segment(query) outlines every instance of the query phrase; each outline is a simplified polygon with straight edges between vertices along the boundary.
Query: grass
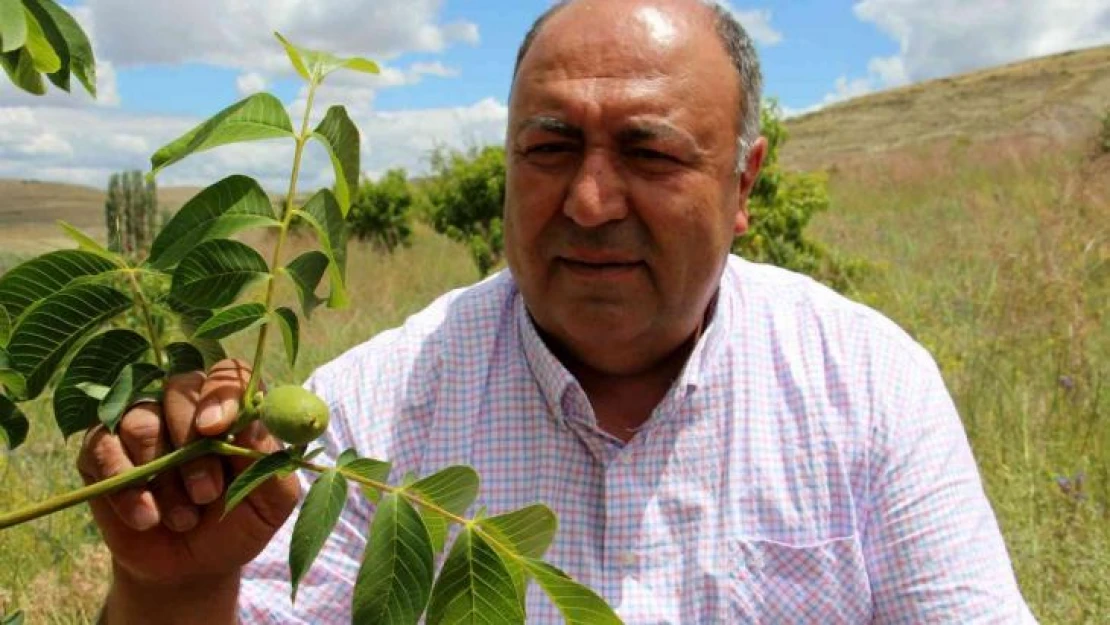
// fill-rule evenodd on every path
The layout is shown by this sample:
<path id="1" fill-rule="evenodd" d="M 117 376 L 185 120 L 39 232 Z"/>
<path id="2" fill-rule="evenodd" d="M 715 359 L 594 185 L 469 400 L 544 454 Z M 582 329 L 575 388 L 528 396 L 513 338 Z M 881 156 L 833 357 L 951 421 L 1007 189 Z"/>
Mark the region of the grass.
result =
<path id="1" fill-rule="evenodd" d="M 834 209 L 814 222 L 814 235 L 837 251 L 864 258 L 876 266 L 853 295 L 886 313 L 932 350 L 961 409 L 989 496 L 1000 521 L 1023 590 L 1041 623 L 1099 623 L 1110 610 L 1110 339 L 1105 311 L 1110 310 L 1110 195 L 1092 179 L 1107 163 L 1090 163 L 1091 154 L 1048 152 L 1017 142 L 902 150 L 872 164 L 841 167 L 830 177 Z M 276 357 L 270 378 L 298 380 L 341 351 L 396 323 L 447 289 L 474 281 L 477 277 L 463 247 L 420 228 L 413 248 L 385 258 L 358 244 L 353 247 L 349 269 L 353 306 L 347 311 L 321 311 L 303 339 L 302 358 L 295 370 L 283 369 Z M 103 592 L 109 563 L 84 510 L 79 508 L 0 534 L 0 610 L 17 605 L 28 609 L 33 623 L 87 623 Z M 72 463 L 77 440 L 64 447 L 42 411 L 38 411 L 29 443 L 11 458 L 0 494 L 0 508 L 8 509 L 77 483 Z M 246 338 L 231 345 L 233 353 L 246 355 L 251 344 Z"/>
<path id="2" fill-rule="evenodd" d="M 865 257 L 879 267 L 856 296 L 891 316 L 934 353 L 960 409 L 994 510 L 999 518 L 1024 593 L 1042 623 L 1103 623 L 1110 612 L 1110 411 L 1110 231 L 1110 195 L 1092 196 L 1084 191 L 1094 182 L 1086 173 L 1104 168 L 1091 166 L 1089 154 L 1031 150 L 1019 142 L 956 148 L 942 157 L 926 149 L 902 153 L 879 164 L 837 172 L 831 183 L 835 209 L 814 222 L 815 235 L 836 249 Z"/>

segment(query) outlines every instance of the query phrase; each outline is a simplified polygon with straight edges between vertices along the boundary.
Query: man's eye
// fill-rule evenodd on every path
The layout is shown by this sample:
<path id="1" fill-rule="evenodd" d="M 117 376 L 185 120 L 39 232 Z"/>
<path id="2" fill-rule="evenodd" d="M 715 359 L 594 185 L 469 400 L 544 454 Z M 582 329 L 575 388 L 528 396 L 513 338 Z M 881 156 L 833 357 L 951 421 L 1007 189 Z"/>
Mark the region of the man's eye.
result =
<path id="1" fill-rule="evenodd" d="M 565 143 L 545 143 L 527 147 L 524 151 L 526 156 L 540 155 L 559 154 L 569 152 L 575 149 L 573 145 Z"/>
<path id="2" fill-rule="evenodd" d="M 663 160 L 667 161 L 678 162 L 678 159 L 666 153 L 646 148 L 635 148 L 629 151 L 632 157 L 653 160 Z"/>

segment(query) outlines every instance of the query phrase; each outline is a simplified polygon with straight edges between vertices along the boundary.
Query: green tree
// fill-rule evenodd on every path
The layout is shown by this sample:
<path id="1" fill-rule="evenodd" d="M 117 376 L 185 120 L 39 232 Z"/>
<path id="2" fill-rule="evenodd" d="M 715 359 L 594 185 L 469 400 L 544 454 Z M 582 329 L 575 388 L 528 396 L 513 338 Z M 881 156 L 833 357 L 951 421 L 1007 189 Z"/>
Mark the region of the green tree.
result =
<path id="1" fill-rule="evenodd" d="M 431 159 L 432 175 L 424 187 L 425 209 L 437 231 L 466 244 L 480 272 L 484 277 L 501 259 L 504 251 L 502 216 L 505 188 L 505 152 L 501 146 L 488 146 L 481 148 L 473 148 L 465 152 L 441 149 L 434 152 Z"/>
<path id="2" fill-rule="evenodd" d="M 768 143 L 763 169 L 755 184 L 749 201 L 750 227 L 745 235 L 737 239 L 733 246 L 735 253 L 749 260 L 768 263 L 809 275 L 841 291 L 847 290 L 862 268 L 861 261 L 842 258 L 830 252 L 819 243 L 807 237 L 805 231 L 814 216 L 829 209 L 830 202 L 825 174 L 818 172 L 787 172 L 778 159 L 789 135 L 776 102 L 764 103 L 761 113 L 761 131 Z"/>
<path id="3" fill-rule="evenodd" d="M 413 193 L 403 169 L 393 169 L 386 172 L 378 182 L 363 180 L 353 201 L 347 220 L 353 234 L 361 240 L 369 240 L 377 249 L 392 252 L 399 246 L 409 247 L 412 241 L 412 209 L 414 202 Z"/>
<path id="4" fill-rule="evenodd" d="M 156 184 L 153 179 L 144 180 L 142 172 L 134 170 L 115 174 L 110 177 L 104 211 L 107 231 L 107 241 L 111 250 L 138 257 L 145 256 L 149 251 L 149 246 L 153 242 L 158 224 L 158 209 Z"/>

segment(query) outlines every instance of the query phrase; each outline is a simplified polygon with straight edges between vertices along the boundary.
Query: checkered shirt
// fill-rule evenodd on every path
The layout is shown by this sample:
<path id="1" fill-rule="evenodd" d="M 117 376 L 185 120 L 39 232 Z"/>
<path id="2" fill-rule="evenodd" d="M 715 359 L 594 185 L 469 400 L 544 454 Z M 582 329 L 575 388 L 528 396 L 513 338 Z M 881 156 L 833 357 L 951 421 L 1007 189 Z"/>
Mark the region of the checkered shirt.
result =
<path id="1" fill-rule="evenodd" d="M 398 327 L 356 347 L 315 372 L 306 384 L 329 402 L 332 416 L 323 464 L 350 447 L 361 455 L 391 460 L 393 480 L 411 471 L 423 476 L 453 464 L 471 465 L 483 479 L 478 502 L 491 516 L 542 501 L 559 515 L 559 531 L 546 559 L 601 594 L 628 624 L 759 623 L 1029 623 L 1034 621 L 1019 591 L 1007 553 L 955 407 L 931 356 L 888 319 L 799 275 L 731 256 L 723 274 L 717 304 L 681 375 L 633 439 L 626 444 L 599 429 L 585 392 L 540 340 L 508 271 L 473 286 L 450 292 Z M 354 488 L 341 519 L 290 605 L 287 557 L 293 518 L 244 573 L 239 612 L 243 623 L 349 624 L 350 603 L 373 509 Z M 561 616 L 533 582 L 527 596 L 528 623 L 562 623 Z"/>

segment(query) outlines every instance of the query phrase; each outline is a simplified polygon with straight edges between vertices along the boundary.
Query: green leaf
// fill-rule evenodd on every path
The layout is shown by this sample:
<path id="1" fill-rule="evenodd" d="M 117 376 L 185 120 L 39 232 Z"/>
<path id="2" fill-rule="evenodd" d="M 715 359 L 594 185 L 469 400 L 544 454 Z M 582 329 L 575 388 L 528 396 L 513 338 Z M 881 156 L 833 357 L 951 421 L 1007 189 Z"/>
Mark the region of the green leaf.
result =
<path id="1" fill-rule="evenodd" d="M 328 52 L 304 48 L 295 45 L 278 33 L 274 33 L 285 49 L 295 69 L 306 81 L 320 83 L 324 78 L 335 70 L 344 68 L 367 73 L 377 74 L 381 71 L 374 62 L 361 57 L 343 58 Z"/>
<path id="2" fill-rule="evenodd" d="M 122 259 L 119 255 L 109 250 L 76 227 L 59 219 L 58 224 L 69 238 L 78 244 L 79 249 L 98 255 L 110 261 L 119 268 L 124 266 Z"/>
<path id="3" fill-rule="evenodd" d="M 288 308 L 283 307 L 277 309 L 274 314 L 274 318 L 281 331 L 289 364 L 291 367 L 295 365 L 299 350 L 299 321 L 295 312 Z"/>
<path id="4" fill-rule="evenodd" d="M 4 69 L 13 84 L 23 90 L 34 95 L 44 95 L 46 91 L 45 84 L 40 74 L 34 67 L 33 59 L 25 46 L 13 52 L 0 53 L 0 64 Z"/>
<path id="5" fill-rule="evenodd" d="M 167 345 L 165 350 L 168 361 L 168 376 L 197 371 L 205 371 L 207 367 L 203 354 L 193 344 L 182 342 L 177 342 Z"/>
<path id="6" fill-rule="evenodd" d="M 270 199 L 255 180 L 241 175 L 232 175 L 208 187 L 189 200 L 163 228 L 152 244 L 148 262 L 153 267 L 163 270 L 170 270 L 190 251 L 202 242 L 212 239 L 229 237 L 244 230 L 257 227 L 275 227 L 280 225 L 274 214 Z"/>
<path id="7" fill-rule="evenodd" d="M 548 507 L 537 504 L 504 514 L 492 517 L 481 518 L 476 524 L 479 529 L 489 537 L 491 543 L 501 554 L 516 586 L 519 601 L 524 604 L 527 587 L 527 575 L 520 560 L 521 556 L 536 558 L 541 558 L 551 544 L 557 529 L 557 517 Z"/>
<path id="8" fill-rule="evenodd" d="M 406 486 L 406 490 L 415 492 L 438 507 L 457 516 L 463 516 L 478 495 L 479 481 L 477 473 L 471 468 L 463 466 L 452 466 Z M 432 538 L 433 546 L 437 553 L 443 549 L 449 528 L 449 520 L 439 513 L 422 506 L 419 509 Z"/>
<path id="9" fill-rule="evenodd" d="M 61 67 L 60 59 L 47 39 L 41 26 L 30 11 L 25 8 L 26 26 L 26 48 L 32 59 L 35 70 L 47 74 L 59 71 Z"/>
<path id="10" fill-rule="evenodd" d="M 382 483 L 386 483 L 391 469 L 391 463 L 369 458 L 354 458 L 347 462 L 340 465 L 345 470 L 366 479 Z"/>
<path id="11" fill-rule="evenodd" d="M 328 256 L 319 251 L 313 250 L 300 255 L 285 267 L 286 272 L 292 280 L 297 291 L 301 302 L 302 310 L 306 318 L 310 318 L 313 310 L 325 300 L 316 296 L 315 291 L 330 262 Z"/>
<path id="12" fill-rule="evenodd" d="M 0 617 L 0 625 L 24 625 L 24 613 L 21 611 L 17 611 L 12 614 Z"/>
<path id="13" fill-rule="evenodd" d="M 77 383 L 76 387 L 88 397 L 96 401 L 97 405 L 105 399 L 111 390 L 111 386 L 88 382 Z"/>
<path id="14" fill-rule="evenodd" d="M 293 67 L 302 78 L 307 81 L 311 81 L 312 79 L 298 48 L 295 46 L 279 33 L 275 32 L 275 36 L 282 44 Z"/>
<path id="15" fill-rule="evenodd" d="M 6 389 L 8 395 L 15 398 L 19 398 L 24 396 L 26 389 L 26 381 L 22 374 L 15 370 L 11 362 L 10 356 L 5 348 L 0 345 L 0 385 Z"/>
<path id="16" fill-rule="evenodd" d="M 62 289 L 75 279 L 87 276 L 98 275 L 115 269 L 116 265 L 108 259 L 93 253 L 77 250 L 60 250 L 41 255 L 18 265 L 0 276 L 0 306 L 6 309 L 12 320 L 17 321 L 25 310 L 34 303 Z"/>
<path id="17" fill-rule="evenodd" d="M 397 624 L 414 624 L 418 622 L 430 595 L 434 574 L 434 556 L 427 531 L 418 513 L 407 501 L 394 492 L 382 497 L 372 521 L 369 538 L 358 575 L 353 596 L 352 623 Z"/>
<path id="18" fill-rule="evenodd" d="M 324 118 L 316 128 L 312 136 L 326 147 L 331 158 L 335 174 L 335 197 L 340 209 L 341 216 L 345 219 L 350 209 L 351 195 L 352 191 L 357 189 L 360 172 L 360 138 L 357 126 L 352 122 L 343 106 L 337 105 L 329 108 Z"/>
<path id="19" fill-rule="evenodd" d="M 276 452 L 258 460 L 241 473 L 231 484 L 227 489 L 223 515 L 225 517 L 246 497 L 256 488 L 278 473 L 294 467 L 293 460 L 288 451 L 283 451 Z"/>
<path id="20" fill-rule="evenodd" d="M 68 92 L 70 88 L 70 75 L 75 75 L 91 96 L 96 98 L 96 63 L 93 51 L 88 38 L 76 20 L 64 9 L 52 0 L 24 0 L 25 7 L 35 16 L 44 33 L 60 60 L 60 69 L 56 72 L 49 74 L 50 81 L 58 87 Z"/>
<path id="21" fill-rule="evenodd" d="M 128 296 L 110 287 L 93 284 L 73 284 L 39 302 L 27 310 L 14 329 L 8 350 L 16 370 L 23 374 L 27 381 L 27 397 L 32 400 L 41 393 L 56 369 L 72 347 L 83 337 L 101 324 L 129 307 L 132 302 Z"/>
<path id="22" fill-rule="evenodd" d="M 163 378 L 166 373 L 160 368 L 150 363 L 135 363 L 124 368 L 112 385 L 110 390 L 101 403 L 98 409 L 98 419 L 114 434 L 118 425 L 126 410 L 141 392 L 154 382 Z"/>
<path id="23" fill-rule="evenodd" d="M 337 522 L 347 497 L 347 479 L 333 469 L 325 472 L 318 477 L 309 490 L 294 526 L 289 549 L 289 561 L 292 589 L 292 601 L 295 602 L 299 582 L 311 566 Z"/>
<path id="24" fill-rule="evenodd" d="M 266 306 L 260 303 L 246 303 L 228 308 L 216 314 L 197 329 L 195 336 L 202 339 L 222 339 L 238 332 L 252 328 L 264 322 L 266 318 Z"/>
<path id="25" fill-rule="evenodd" d="M 508 547 L 517 555 L 541 559 L 554 538 L 557 528 L 557 517 L 547 506 L 536 504 L 508 513 L 483 519 L 477 523 L 478 528 L 496 538 L 497 542 Z"/>
<path id="26" fill-rule="evenodd" d="M 0 0 L 0 52 L 11 52 L 24 46 L 27 35 L 27 27 L 24 10 L 20 0 Z"/>
<path id="27" fill-rule="evenodd" d="M 10 449 L 18 448 L 25 440 L 29 429 L 29 423 L 26 417 L 11 399 L 0 394 L 0 443 Z"/>
<path id="28" fill-rule="evenodd" d="M 196 307 L 209 308 L 219 308 L 232 304 L 246 286 L 270 276 L 267 263 L 257 251 L 245 244 L 234 240 L 216 239 L 201 243 L 182 259 L 174 273 L 171 288 L 171 295 Z"/>
<path id="29" fill-rule="evenodd" d="M 201 354 L 204 365 L 200 368 L 188 370 L 206 370 L 216 363 L 227 358 L 226 352 L 218 340 L 200 339 L 194 336 L 197 329 L 214 315 L 210 310 L 190 306 L 169 295 L 166 300 L 170 309 L 178 316 L 179 324 L 182 330 L 189 339 L 188 344 Z"/>
<path id="30" fill-rule="evenodd" d="M 5 307 L 0 306 L 0 346 L 6 346 L 10 339 L 12 327 L 12 321 Z"/>
<path id="31" fill-rule="evenodd" d="M 347 226 L 333 194 L 327 188 L 317 192 L 301 209 L 295 209 L 296 214 L 310 224 L 316 232 L 323 252 L 329 259 L 328 270 L 330 281 L 330 290 L 328 306 L 332 308 L 341 308 L 348 305 L 348 300 L 345 283 L 345 272 L 347 248 Z"/>
<path id="32" fill-rule="evenodd" d="M 276 97 L 268 93 L 256 93 L 226 108 L 180 137 L 158 150 L 151 159 L 153 174 L 195 153 L 228 144 L 294 136 L 293 129 L 285 108 Z"/>
<path id="33" fill-rule="evenodd" d="M 525 557 L 524 564 L 528 571 L 536 580 L 563 616 L 567 625 L 622 625 L 622 621 L 602 598 L 588 588 L 574 581 L 561 570 L 543 561 Z"/>
<path id="34" fill-rule="evenodd" d="M 53 398 L 53 409 L 56 422 L 64 438 L 98 424 L 98 400 L 104 398 L 91 398 L 85 388 L 89 383 L 106 387 L 114 383 L 125 367 L 139 361 L 149 349 L 149 343 L 144 337 L 130 330 L 122 329 L 113 329 L 93 337 L 76 352 L 56 388 Z"/>
<path id="35" fill-rule="evenodd" d="M 525 617 L 514 583 L 502 558 L 484 538 L 470 527 L 464 525 L 444 564 L 433 589 L 428 607 L 427 625 L 472 623 L 495 624 L 523 624 Z"/>

